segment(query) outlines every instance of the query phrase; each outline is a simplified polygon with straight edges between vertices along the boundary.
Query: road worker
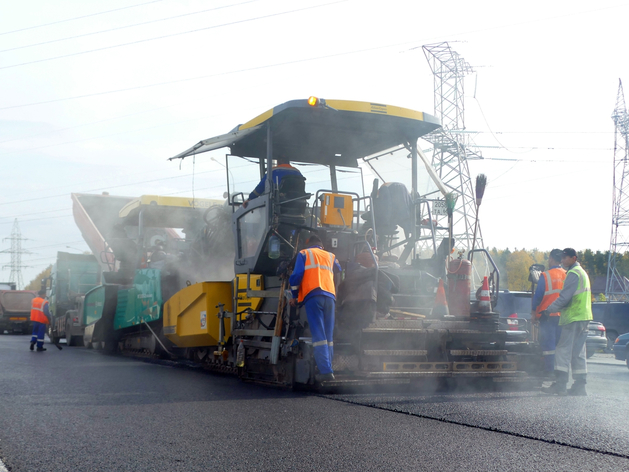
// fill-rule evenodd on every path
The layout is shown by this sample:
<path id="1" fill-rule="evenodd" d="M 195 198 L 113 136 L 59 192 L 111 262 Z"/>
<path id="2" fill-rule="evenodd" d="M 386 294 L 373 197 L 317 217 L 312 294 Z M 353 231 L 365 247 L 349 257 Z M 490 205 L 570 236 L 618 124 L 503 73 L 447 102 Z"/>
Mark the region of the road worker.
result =
<path id="1" fill-rule="evenodd" d="M 51 315 L 49 309 L 49 304 L 47 300 L 45 300 L 46 292 L 45 290 L 40 290 L 37 297 L 33 299 L 32 304 L 30 317 L 33 328 L 32 332 L 32 336 L 30 344 L 30 350 L 33 351 L 36 344 L 37 346 L 37 350 L 39 353 L 47 350 L 43 347 L 46 328 L 46 326 L 49 322 Z"/>
<path id="2" fill-rule="evenodd" d="M 541 389 L 545 393 L 563 395 L 587 396 L 585 387 L 587 371 L 586 350 L 586 343 L 589 321 L 593 319 L 591 307 L 591 289 L 589 277 L 577 261 L 577 252 L 572 248 L 565 248 L 562 253 L 562 265 L 568 271 L 563 287 L 558 298 L 545 310 L 541 312 L 542 316 L 557 312 L 561 312 L 559 323 L 561 330 L 561 335 L 555 351 L 555 368 L 556 381 L 549 387 Z M 566 389 L 569 377 L 569 369 L 572 368 L 573 385 L 569 391 Z"/>
<path id="3" fill-rule="evenodd" d="M 548 261 L 549 269 L 541 274 L 539 280 L 532 302 L 533 320 L 539 322 L 539 343 L 541 348 L 544 361 L 544 367 L 547 378 L 553 375 L 554 368 L 555 353 L 556 345 L 560 337 L 561 329 L 559 326 L 560 312 L 550 313 L 547 317 L 540 314 L 545 310 L 558 298 L 564 283 L 566 276 L 566 271 L 560 266 L 563 252 L 559 249 L 553 249 L 550 253 Z"/>
<path id="4" fill-rule="evenodd" d="M 290 160 L 280 156 L 277 160 L 277 165 L 272 170 L 273 179 L 279 187 L 283 179 L 287 177 L 297 177 L 303 179 L 302 181 L 306 180 L 298 169 L 290 165 Z M 268 173 L 265 174 L 259 183 L 251 193 L 248 198 L 242 206 L 247 207 L 248 202 L 260 196 L 265 192 Z"/>
<path id="5" fill-rule="evenodd" d="M 315 359 L 320 375 L 316 376 L 318 381 L 329 381 L 334 380 L 332 365 L 333 351 L 333 336 L 335 316 L 335 291 L 334 271 L 340 271 L 341 267 L 334 254 L 324 250 L 321 239 L 316 235 L 311 235 L 307 242 L 308 248 L 303 250 L 297 255 L 294 269 L 289 279 L 293 298 L 290 302 L 292 306 L 305 305 L 307 318 L 311 333 Z"/>

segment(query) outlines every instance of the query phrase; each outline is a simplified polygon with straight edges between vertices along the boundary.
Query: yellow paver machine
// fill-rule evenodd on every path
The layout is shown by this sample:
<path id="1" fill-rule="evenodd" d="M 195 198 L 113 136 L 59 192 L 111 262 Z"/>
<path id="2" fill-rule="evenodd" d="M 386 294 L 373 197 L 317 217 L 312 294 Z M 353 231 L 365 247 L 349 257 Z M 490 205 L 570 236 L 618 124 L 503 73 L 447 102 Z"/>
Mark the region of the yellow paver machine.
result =
<path id="1" fill-rule="evenodd" d="M 236 251 L 233 280 L 197 283 L 183 289 L 167 301 L 164 308 L 164 334 L 191 359 L 220 371 L 236 373 L 241 379 L 290 387 L 384 384 L 406 384 L 432 378 L 484 379 L 504 382 L 519 381 L 527 375 L 519 369 L 512 347 L 517 344 L 507 331 L 500 330 L 496 313 L 479 313 L 474 295 L 470 297 L 469 254 L 450 261 L 453 241 L 448 237 L 436 241 L 438 223 L 433 211 L 443 201 L 445 189 L 418 145 L 419 138 L 441 127 L 436 118 L 422 112 L 377 103 L 311 98 L 286 102 L 223 135 L 207 139 L 170 159 L 179 159 L 228 147 L 225 167 Z M 285 272 L 312 233 L 319 235 L 326 250 L 334 252 L 343 269 L 337 289 L 333 367 L 337 380 L 317 383 L 317 372 L 305 309 L 289 306 Z M 445 281 L 451 310 L 432 310 L 440 280 Z M 278 179 L 276 164 L 288 160 L 304 177 Z M 497 293 L 500 276 L 486 253 L 492 295 Z M 250 193 L 266 173 L 265 185 L 259 196 Z M 244 365 L 236 362 L 240 344 L 244 350 Z M 374 183 L 365 193 L 364 180 Z"/>

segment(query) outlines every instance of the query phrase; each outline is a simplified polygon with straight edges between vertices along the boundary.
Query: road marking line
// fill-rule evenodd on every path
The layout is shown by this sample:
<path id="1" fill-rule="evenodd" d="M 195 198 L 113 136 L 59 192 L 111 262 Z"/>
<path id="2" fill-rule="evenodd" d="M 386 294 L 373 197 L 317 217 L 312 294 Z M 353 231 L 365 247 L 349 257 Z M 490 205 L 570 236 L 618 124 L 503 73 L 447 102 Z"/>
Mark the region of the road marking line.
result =
<path id="1" fill-rule="evenodd" d="M 0 472 L 8 472 L 8 470 L 4 465 L 4 464 L 1 459 L 0 462 Z"/>

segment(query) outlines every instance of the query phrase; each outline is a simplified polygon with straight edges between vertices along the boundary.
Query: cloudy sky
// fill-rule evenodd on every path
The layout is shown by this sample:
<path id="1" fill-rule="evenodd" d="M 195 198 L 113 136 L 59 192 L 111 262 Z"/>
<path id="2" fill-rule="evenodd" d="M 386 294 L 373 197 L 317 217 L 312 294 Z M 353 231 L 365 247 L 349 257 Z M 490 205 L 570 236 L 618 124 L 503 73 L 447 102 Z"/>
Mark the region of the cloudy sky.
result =
<path id="1" fill-rule="evenodd" d="M 71 191 L 137 196 L 147 194 L 191 196 L 193 183 L 196 197 L 220 197 L 225 189 L 225 169 L 209 155 L 175 164 L 166 160 L 202 139 L 222 134 L 279 103 L 308 96 L 381 102 L 433 113 L 433 77 L 420 46 L 446 40 L 476 69 L 466 80 L 466 126 L 486 160 L 470 162 L 471 174 L 486 173 L 490 181 L 481 210 L 485 246 L 550 249 L 556 246 L 608 250 L 610 238 L 614 131 L 612 116 L 620 77 L 629 81 L 626 30 L 629 1 L 451 2 L 328 0 L 131 0 L 89 1 L 0 0 L 0 160 L 3 170 L 0 191 L 0 237 L 9 237 L 14 219 L 18 217 L 27 253 L 23 257 L 25 283 L 54 259 L 57 250 L 73 252 L 88 250 L 71 216 Z M 2 270 L 0 278 L 9 278 L 9 269 Z M 213 155 L 220 162 L 225 152 Z M 0 261 L 9 263 L 8 253 Z"/>

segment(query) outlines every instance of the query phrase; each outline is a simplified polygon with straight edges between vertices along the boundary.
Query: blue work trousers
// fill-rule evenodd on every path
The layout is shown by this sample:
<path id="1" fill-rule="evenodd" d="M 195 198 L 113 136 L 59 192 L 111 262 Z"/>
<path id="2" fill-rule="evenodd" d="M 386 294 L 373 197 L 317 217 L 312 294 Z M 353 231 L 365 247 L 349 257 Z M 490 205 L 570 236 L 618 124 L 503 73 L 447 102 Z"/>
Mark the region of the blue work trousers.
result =
<path id="1" fill-rule="evenodd" d="M 561 334 L 561 328 L 559 325 L 559 316 L 550 316 L 542 322 L 540 319 L 539 328 L 539 341 L 544 361 L 544 370 L 551 373 L 554 369 L 555 355 L 555 350 Z"/>
<path id="2" fill-rule="evenodd" d="M 32 328 L 33 326 L 32 334 L 31 343 L 37 343 L 37 348 L 41 348 L 43 347 L 46 328 L 46 324 L 38 322 L 32 322 Z"/>
<path id="3" fill-rule="evenodd" d="M 311 333 L 314 351 L 314 357 L 320 373 L 325 374 L 332 373 L 333 345 L 333 335 L 335 315 L 335 299 L 324 295 L 315 295 L 306 300 L 305 305 L 307 317 Z"/>

